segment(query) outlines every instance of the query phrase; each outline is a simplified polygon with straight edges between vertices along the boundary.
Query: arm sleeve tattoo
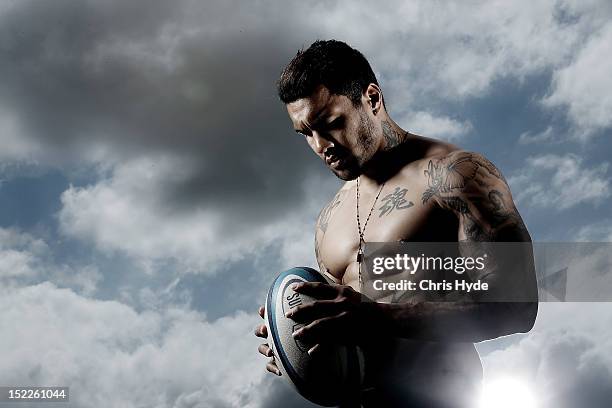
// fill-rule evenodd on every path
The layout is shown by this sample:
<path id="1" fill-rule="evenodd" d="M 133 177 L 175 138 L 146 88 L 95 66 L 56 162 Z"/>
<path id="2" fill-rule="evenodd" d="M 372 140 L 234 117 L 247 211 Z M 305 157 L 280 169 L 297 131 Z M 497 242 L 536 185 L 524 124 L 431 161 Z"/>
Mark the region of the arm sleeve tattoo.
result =
<path id="1" fill-rule="evenodd" d="M 440 160 L 430 160 L 424 174 L 427 179 L 427 186 L 422 196 L 423 204 L 433 200 L 441 207 L 454 212 L 460 221 L 459 241 L 494 242 L 498 241 L 509 242 L 517 242 L 530 241 L 529 235 L 521 218 L 513 202 L 510 190 L 505 179 L 494 165 L 484 157 L 476 153 L 462 152 L 456 152 Z"/>
<path id="2" fill-rule="evenodd" d="M 459 221 L 458 240 L 463 243 L 459 246 L 462 256 L 472 256 L 475 250 L 485 248 L 490 255 L 486 269 L 478 272 L 474 271 L 467 274 L 471 280 L 486 280 L 507 296 L 520 295 L 522 299 L 532 299 L 537 301 L 537 288 L 530 236 L 519 213 L 514 204 L 508 184 L 498 169 L 488 160 L 480 154 L 460 151 L 439 160 L 430 160 L 424 174 L 427 178 L 427 186 L 422 197 L 423 204 L 433 200 L 437 205 L 454 213 Z M 500 245 L 495 242 L 524 243 L 519 245 Z"/>

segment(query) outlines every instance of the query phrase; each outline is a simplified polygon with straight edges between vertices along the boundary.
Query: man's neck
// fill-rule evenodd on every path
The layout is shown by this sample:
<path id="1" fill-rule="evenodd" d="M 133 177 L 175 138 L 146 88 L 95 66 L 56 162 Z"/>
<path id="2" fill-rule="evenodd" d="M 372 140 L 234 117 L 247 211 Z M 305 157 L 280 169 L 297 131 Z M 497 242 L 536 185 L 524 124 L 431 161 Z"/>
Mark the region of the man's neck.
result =
<path id="1" fill-rule="evenodd" d="M 411 134 L 403 129 L 398 125 L 387 115 L 381 122 L 382 127 L 383 143 L 380 149 L 384 151 L 389 151 L 402 144 L 408 139 L 410 138 Z"/>
<path id="2" fill-rule="evenodd" d="M 363 167 L 360 181 L 366 185 L 370 185 L 374 187 L 383 183 L 396 174 L 403 167 L 408 163 L 418 159 L 422 153 L 418 136 L 412 134 L 402 129 L 393 122 L 394 121 L 383 121 L 383 135 L 384 139 L 381 147 L 368 162 Z"/>

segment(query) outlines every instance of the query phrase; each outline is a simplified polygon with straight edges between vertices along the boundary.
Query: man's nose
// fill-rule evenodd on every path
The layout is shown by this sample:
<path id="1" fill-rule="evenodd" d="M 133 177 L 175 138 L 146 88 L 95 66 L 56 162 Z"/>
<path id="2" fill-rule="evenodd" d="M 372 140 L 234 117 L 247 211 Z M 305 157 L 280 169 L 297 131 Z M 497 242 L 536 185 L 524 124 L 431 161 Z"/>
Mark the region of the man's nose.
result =
<path id="1" fill-rule="evenodd" d="M 312 135 L 313 141 L 313 145 L 317 154 L 322 155 L 327 148 L 333 145 L 333 144 L 329 139 L 324 137 L 320 133 L 315 131 Z"/>

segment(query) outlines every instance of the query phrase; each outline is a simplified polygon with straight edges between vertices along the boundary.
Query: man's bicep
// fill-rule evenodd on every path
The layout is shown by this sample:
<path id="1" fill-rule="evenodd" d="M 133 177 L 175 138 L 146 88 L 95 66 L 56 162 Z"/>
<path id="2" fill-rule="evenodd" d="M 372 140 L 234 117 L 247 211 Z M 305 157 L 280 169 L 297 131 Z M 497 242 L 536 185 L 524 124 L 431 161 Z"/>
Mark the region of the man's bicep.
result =
<path id="1" fill-rule="evenodd" d="M 460 241 L 491 242 L 531 242 L 530 237 L 526 227 L 513 201 L 509 188 L 505 182 L 500 180 L 490 180 L 490 184 L 477 185 L 460 192 L 454 199 L 453 205 L 460 210 L 456 212 L 459 219 L 459 229 L 458 233 Z"/>
<path id="2" fill-rule="evenodd" d="M 471 256 L 488 248 L 500 249 L 503 242 L 526 243 L 517 245 L 524 248 L 525 259 L 531 256 L 530 237 L 512 199 L 512 195 L 505 179 L 497 167 L 482 155 L 472 152 L 458 151 L 436 161 L 430 161 L 424 173 L 428 178 L 428 186 L 423 196 L 423 202 L 434 200 L 438 206 L 454 213 L 458 220 L 458 240 L 464 243 L 460 247 L 463 256 Z M 472 281 L 481 278 L 493 279 L 498 278 L 515 279 L 519 276 L 512 277 L 500 272 L 500 265 L 493 256 L 489 258 L 487 269 L 471 274 Z M 529 274 L 531 267 L 526 267 L 522 275 Z"/>
<path id="3" fill-rule="evenodd" d="M 512 199 L 509 187 L 503 178 L 490 180 L 460 194 L 459 198 L 465 201 L 467 209 L 460 217 L 460 229 L 459 234 L 463 241 L 460 245 L 462 256 L 476 257 L 485 255 L 485 268 L 472 270 L 467 273 L 472 282 L 480 281 L 488 284 L 488 290 L 476 296 L 476 300 L 487 303 L 490 311 L 494 314 L 501 331 L 509 333 L 529 331 L 533 327 L 538 309 L 538 298 L 534 259 L 531 239 L 522 219 Z"/>

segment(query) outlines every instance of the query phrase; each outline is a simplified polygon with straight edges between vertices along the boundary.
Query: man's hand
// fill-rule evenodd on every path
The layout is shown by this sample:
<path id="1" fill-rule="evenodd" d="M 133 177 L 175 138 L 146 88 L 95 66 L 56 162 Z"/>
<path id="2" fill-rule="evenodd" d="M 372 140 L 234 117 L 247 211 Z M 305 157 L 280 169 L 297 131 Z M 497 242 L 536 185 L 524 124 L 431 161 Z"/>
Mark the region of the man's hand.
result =
<path id="1" fill-rule="evenodd" d="M 269 362 L 266 365 L 266 370 L 279 376 L 282 374 L 281 373 L 276 364 L 274 358 L 273 351 L 266 342 L 258 347 L 258 351 L 265 356 L 270 358 Z M 267 331 L 267 327 L 264 325 L 260 325 L 255 328 L 255 336 L 263 338 L 267 338 L 268 334 Z M 264 319 L 264 306 L 260 306 L 259 311 L 259 315 Z"/>
<path id="2" fill-rule="evenodd" d="M 349 286 L 310 282 L 296 283 L 293 290 L 318 300 L 298 306 L 287 313 L 285 316 L 305 325 L 293 333 L 294 337 L 306 343 L 315 344 L 309 351 L 309 355 L 318 348 L 318 344 L 359 344 L 366 341 L 374 333 L 373 326 L 375 322 L 373 315 L 373 302 Z"/>

